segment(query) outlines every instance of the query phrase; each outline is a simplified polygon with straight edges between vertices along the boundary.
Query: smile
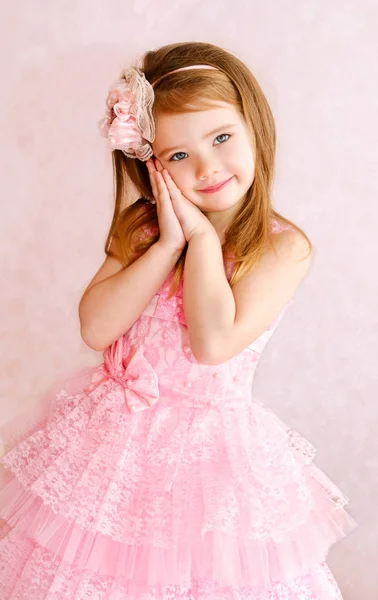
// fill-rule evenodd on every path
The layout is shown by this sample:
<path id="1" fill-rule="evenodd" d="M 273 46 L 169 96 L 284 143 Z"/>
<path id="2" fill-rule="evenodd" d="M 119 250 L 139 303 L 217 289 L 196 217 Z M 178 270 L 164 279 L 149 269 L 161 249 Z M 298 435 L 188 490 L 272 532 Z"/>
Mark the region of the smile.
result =
<path id="1" fill-rule="evenodd" d="M 206 188 L 198 190 L 199 192 L 208 193 L 214 193 L 225 187 L 228 183 L 232 180 L 233 176 L 232 177 L 227 180 L 226 180 L 215 186 L 213 186 Z"/>

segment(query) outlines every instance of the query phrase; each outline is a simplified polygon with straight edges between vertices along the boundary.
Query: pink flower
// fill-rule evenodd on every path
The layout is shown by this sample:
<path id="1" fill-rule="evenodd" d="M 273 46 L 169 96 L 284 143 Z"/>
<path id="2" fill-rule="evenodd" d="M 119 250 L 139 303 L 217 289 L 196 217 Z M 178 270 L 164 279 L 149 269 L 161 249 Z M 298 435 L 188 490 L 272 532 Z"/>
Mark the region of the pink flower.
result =
<path id="1" fill-rule="evenodd" d="M 139 69 L 132 67 L 122 74 L 124 78 L 116 82 L 110 87 L 106 103 L 107 108 L 105 117 L 98 122 L 101 135 L 108 138 L 112 149 L 122 149 L 126 156 L 147 160 L 153 153 L 151 146 L 148 142 L 154 141 L 155 129 L 152 113 L 152 106 L 154 98 L 153 88 Z"/>

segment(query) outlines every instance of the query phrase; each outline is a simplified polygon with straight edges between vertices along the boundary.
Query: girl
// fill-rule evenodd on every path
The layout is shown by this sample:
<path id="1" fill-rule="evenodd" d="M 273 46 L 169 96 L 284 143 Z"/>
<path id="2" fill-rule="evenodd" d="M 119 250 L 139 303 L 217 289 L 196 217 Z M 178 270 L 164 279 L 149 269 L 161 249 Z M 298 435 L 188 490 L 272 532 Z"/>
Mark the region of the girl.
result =
<path id="1" fill-rule="evenodd" d="M 79 306 L 82 338 L 92 349 L 104 351 L 101 366 L 78 371 L 57 393 L 51 393 L 44 414 L 34 426 L 21 433 L 2 459 L 7 474 L 0 495 L 0 515 L 3 519 L 0 578 L 3 600 L 148 600 L 157 599 L 340 600 L 341 593 L 325 561 L 330 546 L 356 527 L 346 508 L 347 499 L 313 463 L 315 448 L 304 438 L 283 423 L 250 392 L 259 357 L 311 265 L 312 245 L 302 230 L 273 210 L 270 199 L 275 149 L 275 129 L 271 110 L 254 76 L 238 58 L 211 44 L 180 42 L 146 53 L 141 68 L 129 67 L 109 90 L 106 116 L 99 124 L 112 149 L 116 189 L 114 214 L 105 248 L 107 258 L 85 290 Z M 133 188 L 140 199 L 122 208 Z"/>

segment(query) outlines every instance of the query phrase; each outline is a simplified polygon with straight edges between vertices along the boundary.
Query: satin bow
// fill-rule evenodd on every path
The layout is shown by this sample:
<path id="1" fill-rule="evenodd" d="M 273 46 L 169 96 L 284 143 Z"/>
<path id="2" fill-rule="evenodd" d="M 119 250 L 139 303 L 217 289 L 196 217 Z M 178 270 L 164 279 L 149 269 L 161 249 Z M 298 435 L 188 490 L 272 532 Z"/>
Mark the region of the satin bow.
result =
<path id="1" fill-rule="evenodd" d="M 104 350 L 104 362 L 94 374 L 88 389 L 92 390 L 100 384 L 110 378 L 118 382 L 124 388 L 125 402 L 131 412 L 138 412 L 152 407 L 159 400 L 159 395 L 158 378 L 153 368 L 144 356 L 141 348 L 138 348 L 125 368 L 122 363 L 123 349 L 122 337 Z"/>

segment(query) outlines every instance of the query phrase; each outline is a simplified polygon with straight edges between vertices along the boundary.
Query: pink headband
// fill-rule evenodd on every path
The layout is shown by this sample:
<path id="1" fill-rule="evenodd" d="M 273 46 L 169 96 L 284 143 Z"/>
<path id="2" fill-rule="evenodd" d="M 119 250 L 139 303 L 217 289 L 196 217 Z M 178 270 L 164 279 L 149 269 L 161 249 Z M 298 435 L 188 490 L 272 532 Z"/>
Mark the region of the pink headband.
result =
<path id="1" fill-rule="evenodd" d="M 193 69 L 213 69 L 218 70 L 217 68 L 209 65 L 192 65 L 180 68 L 179 68 L 168 73 L 160 77 L 152 83 L 152 87 L 156 87 L 154 86 L 162 79 L 171 74 L 181 71 Z"/>
<path id="2" fill-rule="evenodd" d="M 131 67 L 124 71 L 120 79 L 109 88 L 106 104 L 107 108 L 105 116 L 98 124 L 101 135 L 108 138 L 112 149 L 120 149 L 128 157 L 146 161 L 154 154 L 150 143 L 155 140 L 155 126 L 152 111 L 154 99 L 154 86 L 162 79 L 176 72 L 192 69 L 219 69 L 209 65 L 191 65 L 174 70 L 158 78 L 152 85 L 147 80 L 143 72 L 139 68 Z"/>

